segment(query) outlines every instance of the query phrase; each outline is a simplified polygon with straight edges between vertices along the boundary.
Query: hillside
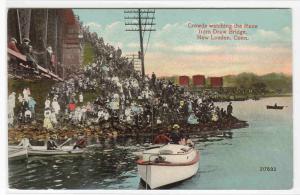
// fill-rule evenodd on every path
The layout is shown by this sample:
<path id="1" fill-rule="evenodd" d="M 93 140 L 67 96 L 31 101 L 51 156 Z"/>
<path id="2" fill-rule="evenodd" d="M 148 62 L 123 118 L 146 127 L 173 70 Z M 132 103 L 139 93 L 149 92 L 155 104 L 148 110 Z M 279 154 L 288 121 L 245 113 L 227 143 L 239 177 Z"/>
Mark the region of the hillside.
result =
<path id="1" fill-rule="evenodd" d="M 250 88 L 263 88 L 267 91 L 270 92 L 291 93 L 292 91 L 292 76 L 281 73 L 271 73 L 263 75 L 257 75 L 253 73 L 252 73 L 244 72 L 246 73 L 241 73 L 237 75 L 227 75 L 223 77 L 223 81 L 224 87 L 233 87 L 249 89 Z M 180 76 L 175 75 L 173 76 L 165 77 L 161 77 L 159 78 L 167 79 L 173 81 L 177 84 L 178 84 L 178 77 Z M 192 79 L 190 76 L 190 85 L 192 85 Z"/>
<path id="2" fill-rule="evenodd" d="M 292 76 L 287 75 L 280 73 L 272 73 L 260 76 L 257 75 L 252 73 L 240 73 L 242 74 L 234 75 L 230 75 L 224 76 L 224 86 L 227 87 L 251 88 L 255 87 L 260 86 L 271 92 L 275 92 L 275 91 L 283 93 L 291 93 L 292 91 Z"/>

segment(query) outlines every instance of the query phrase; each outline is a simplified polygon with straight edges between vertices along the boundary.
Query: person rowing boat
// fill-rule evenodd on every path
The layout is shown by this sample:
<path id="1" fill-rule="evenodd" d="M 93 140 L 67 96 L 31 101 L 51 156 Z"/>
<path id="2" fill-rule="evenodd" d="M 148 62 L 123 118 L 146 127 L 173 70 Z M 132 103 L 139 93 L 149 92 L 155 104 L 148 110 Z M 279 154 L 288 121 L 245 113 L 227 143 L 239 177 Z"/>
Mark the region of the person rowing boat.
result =
<path id="1" fill-rule="evenodd" d="M 185 145 L 194 146 L 194 144 L 188 135 L 185 135 L 185 136 L 181 133 L 179 131 L 180 126 L 178 124 L 174 124 L 173 126 L 173 130 L 170 134 L 166 134 L 161 131 L 160 130 L 160 134 L 156 136 L 153 142 L 155 144 L 166 144 L 170 143 L 174 144 Z"/>
<path id="2" fill-rule="evenodd" d="M 166 134 L 165 134 L 161 131 L 159 135 L 156 136 L 153 142 L 155 144 L 166 144 L 172 141 L 171 140 Z"/>
<path id="3" fill-rule="evenodd" d="M 24 136 L 23 137 L 21 141 L 18 145 L 19 146 L 25 148 L 31 148 L 32 144 L 31 146 L 29 139 Z"/>
<path id="4" fill-rule="evenodd" d="M 82 133 L 78 138 L 78 139 L 75 144 L 73 148 L 74 149 L 78 148 L 81 149 L 86 147 L 87 142 L 84 135 Z"/>
<path id="5" fill-rule="evenodd" d="M 54 135 L 51 135 L 48 141 L 47 142 L 47 150 L 57 150 L 58 148 L 57 144 L 54 140 Z"/>

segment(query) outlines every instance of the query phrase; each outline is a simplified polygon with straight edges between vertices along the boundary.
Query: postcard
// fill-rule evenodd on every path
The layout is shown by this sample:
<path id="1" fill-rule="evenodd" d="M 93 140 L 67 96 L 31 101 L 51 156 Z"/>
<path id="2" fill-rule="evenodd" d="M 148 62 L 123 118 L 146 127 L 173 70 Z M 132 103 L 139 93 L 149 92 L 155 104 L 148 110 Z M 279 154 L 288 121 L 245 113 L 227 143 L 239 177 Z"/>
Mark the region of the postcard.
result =
<path id="1" fill-rule="evenodd" d="M 288 8 L 205 8 L 73 8 L 9 8 L 7 14 L 7 73 L 8 94 L 7 98 L 8 160 L 8 189 L 27 190 L 44 190 L 48 189 L 71 190 L 151 190 L 290 190 L 293 186 L 293 90 L 292 10 Z"/>

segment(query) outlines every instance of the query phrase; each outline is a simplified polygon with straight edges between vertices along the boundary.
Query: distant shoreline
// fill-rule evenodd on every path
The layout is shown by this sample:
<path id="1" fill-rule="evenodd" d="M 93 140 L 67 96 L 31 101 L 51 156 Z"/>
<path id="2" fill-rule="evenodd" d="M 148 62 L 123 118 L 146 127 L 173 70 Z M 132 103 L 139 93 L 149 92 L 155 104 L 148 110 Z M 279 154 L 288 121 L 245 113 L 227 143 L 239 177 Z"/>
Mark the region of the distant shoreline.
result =
<path id="1" fill-rule="evenodd" d="M 283 94 L 269 94 L 262 96 L 261 97 L 261 98 L 268 97 L 293 97 L 293 94 L 291 93 L 285 93 Z"/>

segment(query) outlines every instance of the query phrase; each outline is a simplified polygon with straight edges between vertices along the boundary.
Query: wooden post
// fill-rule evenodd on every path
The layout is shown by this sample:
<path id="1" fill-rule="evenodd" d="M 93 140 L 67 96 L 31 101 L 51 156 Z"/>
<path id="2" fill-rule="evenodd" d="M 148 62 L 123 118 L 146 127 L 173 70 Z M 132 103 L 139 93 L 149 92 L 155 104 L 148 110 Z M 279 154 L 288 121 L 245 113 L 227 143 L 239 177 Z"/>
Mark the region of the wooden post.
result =
<path id="1" fill-rule="evenodd" d="M 17 8 L 17 14 L 18 24 L 19 38 L 19 40 L 20 38 L 19 43 L 22 43 L 22 34 L 21 30 L 20 23 L 19 11 Z"/>
<path id="2" fill-rule="evenodd" d="M 45 38 L 44 36 L 45 49 L 47 49 L 47 44 L 48 46 L 47 42 L 47 38 L 48 34 L 47 36 L 48 26 L 48 9 L 46 9 L 46 13 L 45 28 Z M 45 55 L 46 53 L 44 60 L 44 65 L 48 64 L 47 63 L 47 50 L 46 52 Z M 47 68 L 49 68 L 48 66 Z"/>
<path id="3" fill-rule="evenodd" d="M 58 52 L 57 47 L 57 36 L 58 32 L 57 34 L 58 26 L 57 13 L 55 10 L 55 45 L 54 43 L 55 47 L 55 59 L 56 63 L 55 68 L 55 74 L 58 75 L 58 63 L 57 61 L 58 57 L 57 50 Z"/>

